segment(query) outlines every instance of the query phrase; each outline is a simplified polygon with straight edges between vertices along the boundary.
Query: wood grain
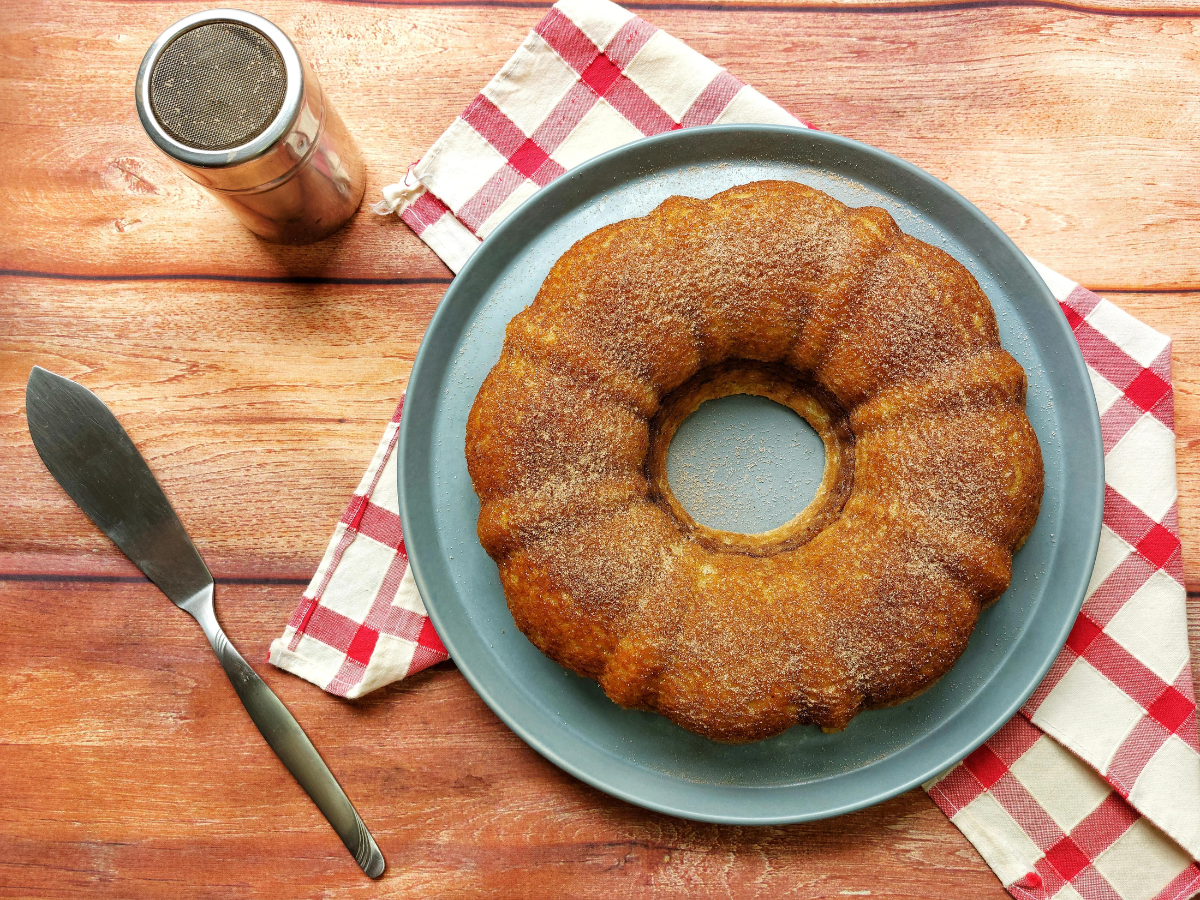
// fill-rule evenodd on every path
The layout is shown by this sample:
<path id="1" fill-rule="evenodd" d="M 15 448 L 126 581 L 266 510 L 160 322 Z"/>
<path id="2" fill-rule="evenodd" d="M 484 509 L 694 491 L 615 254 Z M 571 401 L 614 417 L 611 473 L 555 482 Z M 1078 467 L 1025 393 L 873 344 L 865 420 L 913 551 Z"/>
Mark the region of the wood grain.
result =
<path id="1" fill-rule="evenodd" d="M 5 500 L 12 514 L 0 520 L 0 548 L 40 554 L 66 549 L 120 556 L 51 481 L 29 441 L 24 416 L 24 384 L 31 366 L 38 363 L 82 382 L 109 402 L 151 462 L 207 559 L 233 573 L 268 571 L 274 565 L 314 567 L 332 527 L 343 510 L 403 389 L 423 331 L 443 291 L 444 285 L 312 285 L 199 282 L 61 282 L 40 278 L 0 277 L 0 334 L 7 336 L 0 362 L 0 438 L 11 451 L 0 455 L 0 484 L 41 484 L 42 490 L 15 492 Z M 1178 463 L 1181 482 L 1200 481 L 1200 331 L 1194 319 L 1200 293 L 1108 293 L 1111 300 L 1174 338 Z M 1180 502 L 1185 547 L 1200 546 L 1200 508 L 1183 490 Z M 1200 592 L 1200 554 L 1184 553 L 1188 584 Z M 46 526 L 32 531 L 25 523 L 37 519 Z"/>
<path id="2" fill-rule="evenodd" d="M 743 829 L 682 822 L 624 805 L 568 777 L 525 746 L 486 708 L 449 663 L 351 704 L 261 663 L 311 573 L 405 383 L 422 333 L 450 278 L 446 268 L 397 220 L 361 211 L 346 231 L 312 248 L 273 248 L 256 241 L 150 147 L 132 112 L 132 74 L 157 31 L 201 5 L 118 0 L 68 4 L 39 1 L 6 5 L 0 18 L 0 152 L 9 169 L 0 190 L 0 648 L 0 897 L 607 897 L 614 896 L 1003 898 L 1007 895 L 975 851 L 919 790 L 849 817 L 787 828 Z M 1200 356 L 1197 180 L 1200 125 L 1200 3 L 918 2 L 680 2 L 633 3 L 633 8 L 817 125 L 895 151 L 949 181 L 1000 223 L 1027 252 L 1092 287 L 1174 339 L 1180 498 L 1192 646 L 1200 646 Z M 218 579 L 218 611 L 231 637 L 305 725 L 371 826 L 390 864 L 382 883 L 368 882 L 250 724 L 193 623 L 164 600 L 67 499 L 38 461 L 24 424 L 23 385 L 33 363 L 79 379 L 109 402 L 147 456 Z M 546 8 L 541 2 L 367 4 L 268 0 L 253 8 L 281 24 L 306 51 L 368 158 L 371 195 L 420 155 L 499 67 Z"/>
<path id="3" fill-rule="evenodd" d="M 642 10 L 644 15 L 814 124 L 897 153 L 944 179 L 982 207 L 1031 255 L 1089 285 L 1106 289 L 1200 289 L 1200 256 L 1176 235 L 1200 221 L 1196 190 L 1200 169 L 1194 98 L 1200 94 L 1200 35 L 1193 17 L 1095 15 L 1051 6 L 978 6 L 901 10 L 739 7 L 711 10 L 684 3 Z M 400 222 L 361 210 L 350 229 L 312 249 L 275 249 L 230 226 L 228 213 L 154 150 L 137 123 L 130 91 L 139 59 L 156 33 L 185 12 L 174 2 L 94 2 L 81 5 L 20 4 L 9 8 L 0 37 L 0 151 L 11 167 L 0 192 L 0 268 L 95 275 L 178 273 L 347 277 L 445 277 L 447 271 Z M 271 1 L 255 7 L 290 32 L 308 55 L 367 158 L 370 196 L 402 176 L 496 71 L 544 11 L 543 6 L 379 6 Z"/>
<path id="4" fill-rule="evenodd" d="M 0 685 L 4 730 L 0 752 L 0 897 L 221 896 L 528 897 L 664 896 L 817 897 L 870 889 L 874 896 L 925 898 L 1005 897 L 994 876 L 978 864 L 974 851 L 923 794 L 914 792 L 862 813 L 813 825 L 758 829 L 688 823 L 630 807 L 576 781 L 540 758 L 498 722 L 448 663 L 355 703 L 338 702 L 294 678 L 262 665 L 263 675 L 304 725 L 369 823 L 390 864 L 381 884 L 361 877 L 315 809 L 258 737 L 194 624 L 147 585 L 0 584 L 7 653 L 23 662 Z M 219 612 L 235 642 L 252 654 L 266 644 L 294 599 L 289 590 L 244 586 L 220 589 Z M 65 599 L 78 611 L 74 620 L 59 615 Z M 56 634 L 56 648 L 48 656 L 45 633 Z"/>

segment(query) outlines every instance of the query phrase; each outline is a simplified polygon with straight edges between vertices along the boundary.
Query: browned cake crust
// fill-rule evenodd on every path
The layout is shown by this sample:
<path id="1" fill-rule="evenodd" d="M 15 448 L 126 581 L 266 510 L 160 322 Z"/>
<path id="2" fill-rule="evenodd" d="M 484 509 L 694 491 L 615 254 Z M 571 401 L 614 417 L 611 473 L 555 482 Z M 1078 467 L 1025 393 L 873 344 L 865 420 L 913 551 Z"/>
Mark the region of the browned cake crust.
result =
<path id="1" fill-rule="evenodd" d="M 948 670 L 962 653 L 981 609 L 1009 586 L 1013 553 L 1035 525 L 1043 489 L 1041 450 L 1024 411 L 1026 382 L 1023 369 L 1000 346 L 994 311 L 973 276 L 946 253 L 901 232 L 882 208 L 852 209 L 818 190 L 791 182 L 756 182 L 701 200 L 673 196 L 645 217 L 616 223 L 583 238 L 557 261 L 533 304 L 511 320 L 500 359 L 477 394 L 466 429 L 466 456 L 481 508 L 478 537 L 496 563 L 514 621 L 532 642 L 560 664 L 597 680 L 617 704 L 659 712 L 686 728 L 722 742 L 760 740 L 801 722 L 838 730 L 863 709 L 897 703 L 921 691 Z M 735 393 L 759 394 L 789 406 L 809 421 L 826 443 L 826 472 L 816 500 L 789 524 L 760 535 L 737 535 L 696 524 L 674 497 L 665 478 L 666 449 L 677 426 L 705 399 Z"/>

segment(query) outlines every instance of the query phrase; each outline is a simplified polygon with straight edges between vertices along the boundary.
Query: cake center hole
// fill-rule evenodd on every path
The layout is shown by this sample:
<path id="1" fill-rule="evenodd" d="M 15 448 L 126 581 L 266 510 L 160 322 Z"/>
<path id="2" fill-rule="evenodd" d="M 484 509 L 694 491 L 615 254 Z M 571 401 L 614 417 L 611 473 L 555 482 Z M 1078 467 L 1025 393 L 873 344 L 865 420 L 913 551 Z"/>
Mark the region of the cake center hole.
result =
<path id="1" fill-rule="evenodd" d="M 787 523 L 812 503 L 824 476 L 825 452 L 822 440 L 805 419 L 787 407 L 761 396 L 731 395 L 704 402 L 679 427 L 669 445 L 666 466 L 668 484 L 678 501 L 696 522 L 717 530 L 748 534 L 766 532 Z"/>

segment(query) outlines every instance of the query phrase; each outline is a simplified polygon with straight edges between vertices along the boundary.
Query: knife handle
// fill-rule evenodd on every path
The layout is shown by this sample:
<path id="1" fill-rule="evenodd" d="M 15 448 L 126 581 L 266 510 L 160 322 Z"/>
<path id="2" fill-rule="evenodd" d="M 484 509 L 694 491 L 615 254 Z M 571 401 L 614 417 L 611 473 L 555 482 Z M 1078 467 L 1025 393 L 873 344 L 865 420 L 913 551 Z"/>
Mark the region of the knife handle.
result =
<path id="1" fill-rule="evenodd" d="M 204 628 L 211 644 L 248 713 L 267 742 L 329 822 L 363 871 L 371 878 L 378 878 L 384 872 L 385 862 L 381 852 L 350 801 L 307 736 L 284 705 L 231 644 L 214 619 L 212 629 Z"/>

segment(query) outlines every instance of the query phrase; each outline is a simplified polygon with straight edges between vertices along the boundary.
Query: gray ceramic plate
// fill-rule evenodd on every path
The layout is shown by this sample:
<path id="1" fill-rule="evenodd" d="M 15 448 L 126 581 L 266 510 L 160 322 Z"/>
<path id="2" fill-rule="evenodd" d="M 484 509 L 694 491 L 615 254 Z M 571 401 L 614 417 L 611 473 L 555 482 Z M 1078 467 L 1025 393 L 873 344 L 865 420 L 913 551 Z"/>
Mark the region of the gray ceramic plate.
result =
<path id="1" fill-rule="evenodd" d="M 906 162 L 855 141 L 807 130 L 770 126 L 726 126 L 681 130 L 626 145 L 577 167 L 534 195 L 488 238 L 454 281 L 432 319 L 412 370 L 399 439 L 400 503 L 407 550 L 421 594 L 452 658 L 480 696 L 526 742 L 564 770 L 617 797 L 658 811 L 694 819 L 743 824 L 783 823 L 833 816 L 880 802 L 928 779 L 967 755 L 1015 714 L 1054 660 L 1079 610 L 1095 559 L 1103 505 L 1103 458 L 1098 416 L 1084 362 L 1056 302 L 1024 256 L 990 220 L 951 188 Z M 931 690 L 901 706 L 862 714 L 840 735 L 801 725 L 759 744 L 728 747 L 691 734 L 658 715 L 620 709 L 591 681 L 571 674 L 539 653 L 513 626 L 494 565 L 475 539 L 478 506 L 464 462 L 465 422 L 477 390 L 499 355 L 508 319 L 532 301 L 551 265 L 573 242 L 603 225 L 646 213 L 671 194 L 706 197 L 736 184 L 767 178 L 795 180 L 822 189 L 852 206 L 881 205 L 908 232 L 949 252 L 973 272 L 996 309 L 1004 345 L 1024 366 L 1029 378 L 1028 412 L 1045 454 L 1046 486 L 1039 522 L 1015 561 L 1012 587 L 984 613 L 961 660 Z M 753 422 L 754 407 L 736 411 Z"/>

